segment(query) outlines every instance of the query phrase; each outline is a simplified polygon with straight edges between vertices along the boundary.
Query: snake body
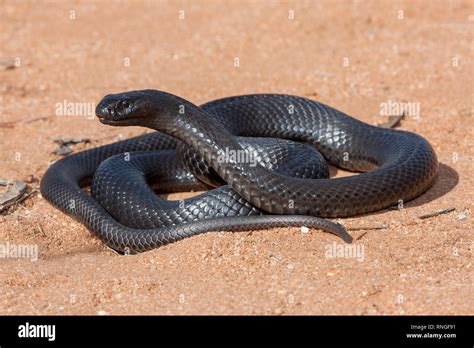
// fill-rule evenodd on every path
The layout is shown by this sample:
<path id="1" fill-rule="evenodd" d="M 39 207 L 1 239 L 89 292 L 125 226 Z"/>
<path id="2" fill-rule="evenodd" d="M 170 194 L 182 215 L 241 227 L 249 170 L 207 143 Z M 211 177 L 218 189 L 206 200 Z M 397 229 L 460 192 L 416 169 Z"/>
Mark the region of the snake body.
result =
<path id="1" fill-rule="evenodd" d="M 366 124 L 328 106 L 309 99 L 289 95 L 267 94 L 238 96 L 216 100 L 198 107 L 185 99 L 162 91 L 144 90 L 108 95 L 97 105 L 96 113 L 102 123 L 118 126 L 138 125 L 154 129 L 158 132 L 107 145 L 70 156 L 53 164 L 44 175 L 41 184 L 42 195 L 54 205 L 82 222 L 112 248 L 121 251 L 140 252 L 196 234 L 209 231 L 232 231 L 267 228 L 277 226 L 304 226 L 320 228 L 338 235 L 350 242 L 350 238 L 341 226 L 320 217 L 347 217 L 376 211 L 416 197 L 428 189 L 435 180 L 438 167 L 436 156 L 430 144 L 422 137 L 413 133 L 376 127 Z M 92 177 L 101 163 L 111 156 L 138 151 L 137 158 L 144 157 L 143 161 L 137 160 L 130 174 L 149 158 L 144 152 L 163 151 L 174 151 L 179 144 L 185 148 L 184 152 L 197 154 L 197 162 L 205 163 L 205 171 L 213 171 L 219 179 L 226 183 L 235 202 L 247 207 L 242 217 L 239 213 L 208 218 L 209 204 L 196 205 L 199 218 L 183 221 L 171 218 L 158 228 L 141 222 L 141 209 L 133 206 L 126 200 L 120 203 L 108 193 L 118 191 L 131 193 L 132 189 L 125 181 L 119 187 L 112 184 L 102 193 L 94 193 L 113 205 L 120 206 L 115 212 L 106 208 L 80 188 Z M 248 151 L 238 137 L 280 138 L 304 143 L 315 147 L 330 164 L 363 174 L 334 179 L 324 178 L 294 177 L 267 167 L 225 158 L 224 153 Z M 125 210 L 139 217 L 129 224 L 127 219 L 116 216 Z M 180 174 L 184 185 L 195 185 L 189 174 Z M 103 173 L 107 174 L 107 163 L 113 163 L 111 159 L 104 163 Z"/>
<path id="2" fill-rule="evenodd" d="M 176 151 L 135 152 L 113 156 L 104 161 L 95 172 L 91 187 L 93 197 L 119 222 L 130 227 L 148 229 L 157 228 L 219 217 L 263 215 L 262 211 L 245 200 L 229 185 L 219 186 L 221 180 L 201 159 L 194 156 L 188 158 L 193 152 L 180 149 Z M 270 138 L 240 138 L 239 142 L 245 150 L 255 155 L 251 159 L 272 171 L 293 177 L 318 179 L 329 177 L 329 171 L 326 163 L 319 153 L 305 144 Z M 203 194 L 182 201 L 171 201 L 160 198 L 148 184 L 155 183 L 160 191 L 208 190 L 195 177 L 205 181 L 209 187 L 220 186 Z M 194 172 L 190 173 L 189 168 Z"/>

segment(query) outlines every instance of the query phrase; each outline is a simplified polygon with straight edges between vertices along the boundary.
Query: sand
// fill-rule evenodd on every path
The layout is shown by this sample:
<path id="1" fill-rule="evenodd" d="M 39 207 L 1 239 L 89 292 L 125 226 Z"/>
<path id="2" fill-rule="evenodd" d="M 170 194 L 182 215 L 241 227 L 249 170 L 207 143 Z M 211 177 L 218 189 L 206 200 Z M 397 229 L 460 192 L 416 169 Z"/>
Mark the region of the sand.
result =
<path id="1" fill-rule="evenodd" d="M 35 190 L 44 172 L 59 156 L 53 154 L 55 137 L 88 137 L 92 143 L 75 145 L 75 152 L 145 132 L 143 128 L 116 128 L 100 124 L 93 116 L 57 115 L 58 105 L 66 103 L 97 103 L 104 94 L 134 89 L 153 88 L 172 92 L 197 103 L 232 95 L 261 92 L 289 93 L 319 100 L 372 125 L 386 121 L 381 108 L 393 101 L 413 103 L 420 111 L 403 119 L 400 129 L 416 132 L 431 141 L 441 164 L 438 181 L 430 191 L 397 210 L 387 210 L 371 215 L 339 220 L 347 227 L 369 227 L 385 225 L 386 229 L 353 231 L 357 254 L 337 255 L 343 241 L 315 229 L 303 234 L 299 228 L 279 228 L 263 231 L 207 233 L 138 255 L 120 256 L 107 248 L 80 224 L 55 209 L 37 193 L 0 216 L 0 245 L 35 245 L 39 252 L 37 261 L 17 257 L 0 258 L 0 314 L 474 314 L 472 258 L 473 116 L 473 7 L 470 1 L 307 1 L 284 2 L 268 1 L 167 1 L 23 2 L 1 1 L 0 64 L 1 117 L 0 122 L 0 178 L 29 181 L 30 190 Z M 447 208 L 456 208 L 449 213 L 422 220 L 419 216 Z"/>

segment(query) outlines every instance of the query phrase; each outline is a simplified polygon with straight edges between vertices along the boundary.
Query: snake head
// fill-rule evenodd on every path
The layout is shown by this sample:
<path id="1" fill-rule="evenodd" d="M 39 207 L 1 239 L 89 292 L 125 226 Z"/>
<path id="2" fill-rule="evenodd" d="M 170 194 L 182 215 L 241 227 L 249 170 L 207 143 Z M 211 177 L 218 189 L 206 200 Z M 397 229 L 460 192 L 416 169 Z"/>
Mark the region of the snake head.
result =
<path id="1" fill-rule="evenodd" d="M 99 103 L 96 108 L 96 114 L 101 123 L 116 126 L 140 126 L 150 128 L 170 134 L 173 134 L 177 128 L 174 126 L 177 119 L 181 119 L 186 117 L 186 110 L 192 110 L 198 112 L 199 108 L 186 100 L 172 94 L 156 90 L 140 90 L 106 95 Z"/>
<path id="2" fill-rule="evenodd" d="M 101 123 L 117 126 L 130 126 L 137 125 L 147 127 L 153 116 L 160 112 L 156 103 L 150 102 L 150 97 L 157 91 L 145 90 L 140 91 L 133 91 L 115 94 L 106 95 L 99 103 L 96 108 L 96 114 Z"/>

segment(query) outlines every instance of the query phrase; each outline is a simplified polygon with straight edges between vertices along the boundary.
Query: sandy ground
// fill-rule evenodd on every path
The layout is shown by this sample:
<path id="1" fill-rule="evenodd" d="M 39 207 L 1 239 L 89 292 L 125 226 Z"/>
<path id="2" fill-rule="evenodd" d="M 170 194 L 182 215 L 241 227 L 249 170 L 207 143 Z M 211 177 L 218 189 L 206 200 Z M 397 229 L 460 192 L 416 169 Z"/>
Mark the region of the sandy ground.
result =
<path id="1" fill-rule="evenodd" d="M 361 252 L 357 257 L 328 257 L 328 249 L 344 245 L 337 237 L 314 230 L 304 234 L 297 228 L 237 233 L 208 233 L 135 256 L 116 256 L 81 225 L 52 207 L 37 193 L 0 217 L 0 244 L 32 244 L 38 246 L 39 260 L 0 258 L 0 314 L 457 314 L 474 314 L 472 245 L 473 129 L 473 3 L 468 1 L 313 1 L 305 2 L 249 1 L 245 2 L 117 1 L 67 2 L 1 1 L 0 64 L 1 119 L 0 124 L 0 179 L 29 180 L 33 190 L 48 166 L 60 157 L 53 155 L 55 137 L 89 137 L 93 143 L 75 146 L 75 152 L 145 132 L 139 128 L 115 128 L 102 125 L 93 117 L 56 115 L 57 102 L 97 103 L 104 94 L 134 89 L 153 88 L 169 91 L 199 103 L 225 96 L 258 92 L 276 92 L 300 95 L 322 101 L 373 125 L 385 121 L 380 106 L 391 100 L 419 103 L 421 115 L 403 120 L 400 128 L 418 133 L 429 140 L 437 152 L 441 166 L 438 181 L 430 191 L 399 209 L 341 221 L 348 227 L 388 225 L 386 229 L 352 231 Z M 451 207 L 456 211 L 421 221 L 418 216 Z M 8 68 L 8 58 L 19 65 Z"/>

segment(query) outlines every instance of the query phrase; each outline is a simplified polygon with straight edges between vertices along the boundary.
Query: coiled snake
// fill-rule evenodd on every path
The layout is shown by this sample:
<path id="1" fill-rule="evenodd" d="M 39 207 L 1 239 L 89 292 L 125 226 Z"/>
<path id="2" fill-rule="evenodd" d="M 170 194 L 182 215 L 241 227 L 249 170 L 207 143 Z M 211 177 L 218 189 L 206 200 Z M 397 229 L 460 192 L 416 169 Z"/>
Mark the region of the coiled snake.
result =
<path id="1" fill-rule="evenodd" d="M 180 97 L 158 90 L 143 90 L 108 95 L 97 105 L 96 114 L 102 123 L 117 126 L 143 126 L 159 131 L 75 154 L 58 161 L 47 170 L 41 181 L 41 194 L 52 204 L 83 223 L 110 247 L 121 252 L 142 252 L 193 235 L 209 231 L 232 231 L 258 229 L 280 226 L 304 226 L 318 228 L 338 235 L 350 243 L 351 238 L 341 225 L 321 218 L 346 217 L 373 212 L 416 197 L 433 185 L 438 169 L 437 158 L 430 144 L 422 137 L 414 133 L 371 126 L 321 103 L 297 96 L 274 94 L 245 95 L 215 100 L 199 107 Z M 146 184 L 154 178 L 163 183 L 162 191 L 208 188 L 213 185 L 226 184 L 203 195 L 181 202 L 164 201 L 154 194 Z M 358 175 L 329 179 L 327 166 L 313 147 L 331 164 L 348 170 L 362 172 Z M 93 176 L 92 197 L 81 189 Z M 244 160 L 228 154 L 244 154 Z"/>

